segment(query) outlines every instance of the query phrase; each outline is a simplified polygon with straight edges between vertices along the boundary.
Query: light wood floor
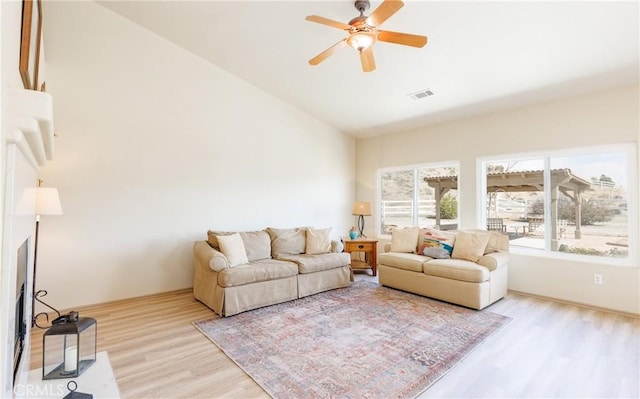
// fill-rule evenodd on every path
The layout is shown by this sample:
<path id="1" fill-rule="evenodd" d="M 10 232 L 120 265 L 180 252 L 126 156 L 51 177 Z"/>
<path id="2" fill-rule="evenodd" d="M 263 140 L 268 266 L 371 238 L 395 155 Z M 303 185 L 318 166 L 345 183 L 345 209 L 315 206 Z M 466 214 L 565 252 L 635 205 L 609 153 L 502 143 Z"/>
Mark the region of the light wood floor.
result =
<path id="1" fill-rule="evenodd" d="M 485 310 L 513 317 L 512 321 L 483 343 L 459 364 L 422 394 L 421 398 L 522 397 L 554 397 L 577 398 L 591 397 L 638 398 L 640 393 L 640 320 L 628 317 L 510 293 L 507 297 Z M 213 312 L 193 298 L 190 291 L 182 291 L 81 309 L 81 316 L 95 317 L 98 322 L 98 351 L 107 351 L 123 398 L 268 398 L 267 394 L 190 323 L 211 317 Z M 32 329 L 31 369 L 41 367 L 42 334 L 44 330 Z M 357 274 L 355 279 L 378 280 L 363 274 Z"/>

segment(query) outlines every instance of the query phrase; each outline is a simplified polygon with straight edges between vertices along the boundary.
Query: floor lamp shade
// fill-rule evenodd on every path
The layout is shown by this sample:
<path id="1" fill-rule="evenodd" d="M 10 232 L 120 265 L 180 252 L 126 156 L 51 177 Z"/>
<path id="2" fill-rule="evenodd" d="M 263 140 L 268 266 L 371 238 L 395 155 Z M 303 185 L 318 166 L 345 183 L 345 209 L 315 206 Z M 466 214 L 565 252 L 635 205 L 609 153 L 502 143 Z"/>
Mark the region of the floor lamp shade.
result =
<path id="1" fill-rule="evenodd" d="M 60 200 L 57 188 L 52 188 L 38 187 L 36 197 L 36 215 L 61 215 L 63 214 Z"/>

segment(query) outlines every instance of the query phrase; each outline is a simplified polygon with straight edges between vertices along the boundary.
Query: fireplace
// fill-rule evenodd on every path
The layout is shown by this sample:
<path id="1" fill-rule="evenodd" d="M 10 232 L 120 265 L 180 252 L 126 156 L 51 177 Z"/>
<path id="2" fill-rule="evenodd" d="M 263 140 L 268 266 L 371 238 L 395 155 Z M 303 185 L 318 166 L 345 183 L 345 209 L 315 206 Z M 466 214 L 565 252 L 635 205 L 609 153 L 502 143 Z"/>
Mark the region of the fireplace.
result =
<path id="1" fill-rule="evenodd" d="M 3 192 L 0 199 L 4 205 L 2 219 L 0 282 L 0 356 L 0 398 L 25 397 L 14 390 L 14 386 L 23 386 L 28 382 L 31 318 L 32 283 L 34 244 L 32 237 L 35 231 L 35 195 L 38 170 L 53 158 L 53 111 L 51 94 L 39 91 L 10 88 L 3 95 L 0 116 L 4 136 L 0 169 L 0 179 L 3 183 Z M 13 52 L 6 52 L 3 46 L 2 52 L 3 56 Z M 7 62 L 11 61 L 10 55 Z M 3 66 L 7 63 L 3 60 Z"/>
<path id="2" fill-rule="evenodd" d="M 16 300 L 15 305 L 15 321 L 13 369 L 13 378 L 15 383 L 21 361 L 25 352 L 25 341 L 27 330 L 27 308 L 28 304 L 27 287 L 27 280 L 29 244 L 29 238 L 22 243 L 17 252 Z"/>

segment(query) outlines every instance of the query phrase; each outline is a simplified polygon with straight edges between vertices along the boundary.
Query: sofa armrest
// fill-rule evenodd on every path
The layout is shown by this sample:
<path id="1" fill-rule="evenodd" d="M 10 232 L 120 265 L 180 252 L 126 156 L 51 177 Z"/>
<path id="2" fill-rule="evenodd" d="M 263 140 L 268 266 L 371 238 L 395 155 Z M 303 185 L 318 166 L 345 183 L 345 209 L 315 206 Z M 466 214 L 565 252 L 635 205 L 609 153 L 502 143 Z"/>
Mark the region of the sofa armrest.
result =
<path id="1" fill-rule="evenodd" d="M 506 251 L 497 251 L 499 252 L 494 252 L 486 254 L 479 259 L 477 263 L 482 266 L 487 267 L 490 271 L 494 271 L 494 270 L 507 264 L 510 259 L 510 254 Z"/>
<path id="2" fill-rule="evenodd" d="M 207 266 L 214 271 L 219 272 L 230 267 L 227 258 L 221 252 L 216 250 L 209 245 L 206 241 L 197 241 L 194 245 L 194 256 L 197 262 L 204 266 Z"/>
<path id="3" fill-rule="evenodd" d="M 332 240 L 331 243 L 331 252 L 334 253 L 339 253 L 343 252 L 344 248 L 344 244 L 339 240 Z"/>

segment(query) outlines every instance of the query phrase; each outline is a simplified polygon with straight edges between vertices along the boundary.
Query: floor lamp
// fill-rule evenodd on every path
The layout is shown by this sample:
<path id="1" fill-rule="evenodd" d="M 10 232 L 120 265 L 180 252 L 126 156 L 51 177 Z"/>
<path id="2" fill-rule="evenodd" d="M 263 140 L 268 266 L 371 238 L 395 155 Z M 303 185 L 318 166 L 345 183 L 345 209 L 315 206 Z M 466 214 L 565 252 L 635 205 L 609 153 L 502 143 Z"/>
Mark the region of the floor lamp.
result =
<path id="1" fill-rule="evenodd" d="M 366 237 L 363 232 L 364 230 L 364 216 L 371 216 L 371 206 L 369 202 L 358 201 L 354 203 L 352 214 L 358 216 L 357 226 L 358 226 L 359 233 L 358 237 Z"/>
<path id="2" fill-rule="evenodd" d="M 35 301 L 37 300 L 53 310 L 55 310 L 45 303 L 38 299 L 39 296 L 44 296 L 48 293 L 44 290 L 36 291 L 37 262 L 39 231 L 40 217 L 46 215 L 61 215 L 63 214 L 60 200 L 57 188 L 49 188 L 41 187 L 42 183 L 42 180 L 38 180 L 38 186 L 36 190 L 36 205 L 35 209 L 36 219 L 35 233 L 34 252 L 33 285 L 32 283 L 32 327 L 36 325 L 36 319 L 39 314 L 35 314 Z"/>

